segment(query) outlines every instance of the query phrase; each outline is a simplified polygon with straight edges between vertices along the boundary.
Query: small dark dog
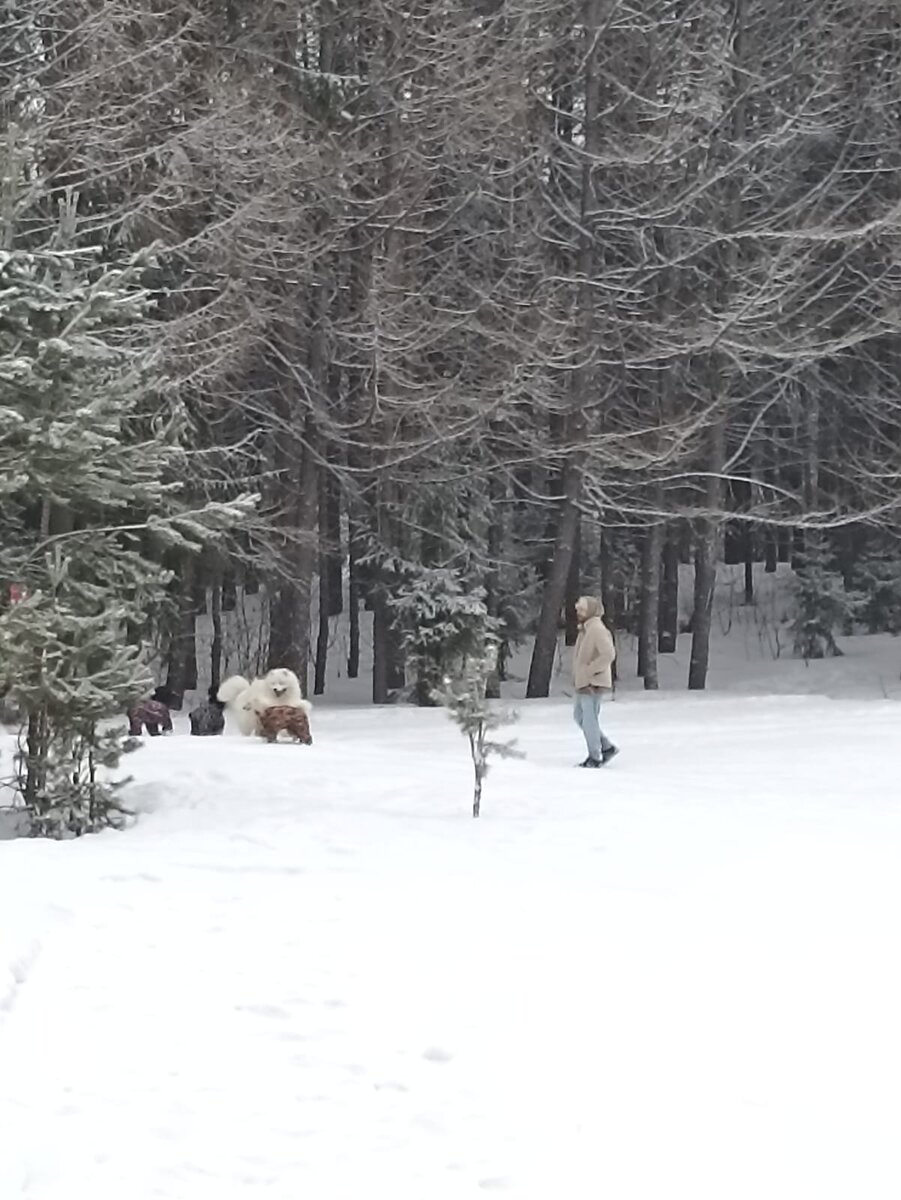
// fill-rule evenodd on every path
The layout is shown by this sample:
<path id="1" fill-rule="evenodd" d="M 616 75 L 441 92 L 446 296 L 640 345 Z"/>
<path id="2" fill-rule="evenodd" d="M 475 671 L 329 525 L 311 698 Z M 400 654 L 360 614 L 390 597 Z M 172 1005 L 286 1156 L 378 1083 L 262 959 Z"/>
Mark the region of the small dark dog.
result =
<path id="1" fill-rule="evenodd" d="M 150 699 L 142 701 L 128 709 L 127 714 L 130 736 L 140 737 L 145 727 L 148 735 L 157 737 L 161 732 L 172 732 L 173 727 L 169 707 L 175 700 L 173 693 L 164 686 L 159 686 Z"/>
<path id="2" fill-rule="evenodd" d="M 280 732 L 286 732 L 292 736 L 295 741 L 307 745 L 312 745 L 313 740 L 310 732 L 309 715 L 310 706 L 305 703 L 303 707 L 284 705 L 271 706 L 259 712 L 258 719 L 260 734 L 270 743 L 275 743 Z"/>
<path id="3" fill-rule="evenodd" d="M 217 687 L 210 687 L 208 693 L 208 700 L 194 708 L 189 714 L 191 736 L 214 736 L 222 734 L 225 726 L 224 710 L 225 704 L 217 699 Z"/>

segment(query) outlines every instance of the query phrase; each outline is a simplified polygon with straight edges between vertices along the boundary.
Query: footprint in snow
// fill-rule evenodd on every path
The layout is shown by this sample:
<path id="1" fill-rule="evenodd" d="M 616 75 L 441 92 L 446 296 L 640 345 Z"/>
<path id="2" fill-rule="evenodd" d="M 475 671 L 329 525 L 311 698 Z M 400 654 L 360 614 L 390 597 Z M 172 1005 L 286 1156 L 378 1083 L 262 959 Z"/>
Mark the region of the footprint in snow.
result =
<path id="1" fill-rule="evenodd" d="M 285 1010 L 277 1006 L 261 1004 L 236 1005 L 237 1011 L 245 1012 L 257 1016 L 261 1016 L 280 1019 L 288 1019 L 290 1014 Z"/>
<path id="2" fill-rule="evenodd" d="M 453 1060 L 453 1054 L 439 1047 L 430 1047 L 424 1051 L 423 1058 L 430 1062 L 439 1063 L 447 1063 Z"/>

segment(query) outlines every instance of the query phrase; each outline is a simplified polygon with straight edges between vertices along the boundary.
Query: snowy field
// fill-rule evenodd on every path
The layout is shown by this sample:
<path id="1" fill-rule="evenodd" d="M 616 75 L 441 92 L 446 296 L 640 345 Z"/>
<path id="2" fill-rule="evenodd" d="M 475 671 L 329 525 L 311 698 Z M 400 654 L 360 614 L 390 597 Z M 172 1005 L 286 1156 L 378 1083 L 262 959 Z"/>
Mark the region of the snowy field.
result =
<path id="1" fill-rule="evenodd" d="M 491 1194 L 533 1200 L 892 1200 L 901 1196 L 901 938 L 901 788 L 898 783 L 901 641 L 887 637 L 845 639 L 845 658 L 806 666 L 789 657 L 784 622 L 786 577 L 764 579 L 756 607 L 736 606 L 734 581 L 724 572 L 717 603 L 710 695 L 684 693 L 690 641 L 661 662 L 661 693 L 638 691 L 631 651 L 623 644 L 621 687 L 605 716 L 622 756 L 599 773 L 572 769 L 585 752 L 570 716 L 565 667 L 554 677 L 554 700 L 522 704 L 517 736 L 527 758 L 493 766 L 478 823 L 470 818 L 471 771 L 465 742 L 441 712 L 364 707 L 365 682 L 340 678 L 343 632 L 336 631 L 327 701 L 315 709 L 313 748 L 186 736 L 186 721 L 126 761 L 136 778 L 127 795 L 143 815 L 133 829 L 63 844 L 0 840 L 0 1200 L 459 1200 Z M 518 656 L 509 692 L 521 695 L 526 656 Z"/>
<path id="2" fill-rule="evenodd" d="M 471 820 L 469 763 L 462 738 L 439 711 L 317 709 L 312 748 L 177 736 L 152 742 L 130 760 L 143 817 L 134 830 L 67 843 L 0 842 L 0 1196 L 5 1200 L 252 1200 L 459 1199 L 494 1194 L 542 1200 L 892 1198 L 901 1194 L 901 954 L 901 814 L 897 778 L 898 706 L 886 700 L 677 696 L 621 697 L 607 711 L 623 755 L 602 773 L 572 770 L 582 752 L 565 700 L 525 705 L 517 735 L 528 759 L 497 764 L 487 782 L 482 820 Z"/>

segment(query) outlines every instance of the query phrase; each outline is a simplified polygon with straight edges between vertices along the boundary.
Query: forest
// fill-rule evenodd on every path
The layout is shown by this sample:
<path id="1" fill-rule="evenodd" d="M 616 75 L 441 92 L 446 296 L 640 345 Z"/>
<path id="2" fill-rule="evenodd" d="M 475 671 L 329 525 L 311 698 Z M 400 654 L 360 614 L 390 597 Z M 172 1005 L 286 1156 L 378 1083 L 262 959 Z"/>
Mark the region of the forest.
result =
<path id="1" fill-rule="evenodd" d="M 54 790 L 81 797 L 120 744 L 99 725 L 150 684 L 153 661 L 178 696 L 223 673 L 223 625 L 240 598 L 255 597 L 257 659 L 232 668 L 291 667 L 314 696 L 325 691 L 335 617 L 350 630 L 346 672 L 355 677 L 371 624 L 371 700 L 427 703 L 479 631 L 497 638 L 496 693 L 512 646 L 532 646 L 526 696 L 547 696 L 560 636 L 574 640 L 573 601 L 585 590 L 602 595 L 610 628 L 635 638 L 639 657 L 619 664 L 657 688 L 659 658 L 690 633 L 689 689 L 706 686 L 712 599 L 719 564 L 746 564 L 746 602 L 754 603 L 754 564 L 794 570 L 794 652 L 807 659 L 837 652 L 836 632 L 901 630 L 901 559 L 898 548 L 901 452 L 901 11 L 875 0 L 180 0 L 4 0 L 0 50 L 0 689 L 24 722 L 29 803 Z M 198 662 L 196 619 L 212 622 L 210 660 Z M 683 628 L 679 587 L 692 567 L 691 619 Z M 64 765 L 49 779 L 54 743 Z"/>

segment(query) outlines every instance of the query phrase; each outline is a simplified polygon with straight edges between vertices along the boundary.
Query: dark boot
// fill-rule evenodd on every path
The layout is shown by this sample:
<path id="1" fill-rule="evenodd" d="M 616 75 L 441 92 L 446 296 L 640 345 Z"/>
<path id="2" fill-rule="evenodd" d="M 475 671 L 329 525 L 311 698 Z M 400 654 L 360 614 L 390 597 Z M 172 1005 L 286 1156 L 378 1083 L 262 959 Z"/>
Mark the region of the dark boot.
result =
<path id="1" fill-rule="evenodd" d="M 602 756 L 601 765 L 607 765 L 619 752 L 619 748 L 611 744 L 602 750 Z"/>

